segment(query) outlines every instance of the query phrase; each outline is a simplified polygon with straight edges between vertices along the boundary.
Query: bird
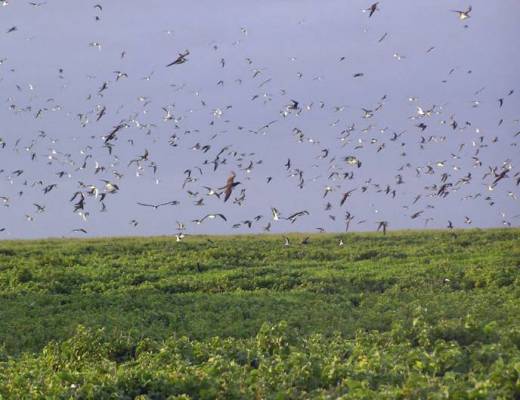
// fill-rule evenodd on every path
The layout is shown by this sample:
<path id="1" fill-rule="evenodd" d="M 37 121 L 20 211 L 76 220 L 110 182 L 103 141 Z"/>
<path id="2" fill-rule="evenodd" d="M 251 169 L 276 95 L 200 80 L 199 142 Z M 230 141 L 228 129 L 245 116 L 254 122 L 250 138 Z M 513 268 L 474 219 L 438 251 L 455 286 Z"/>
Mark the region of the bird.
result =
<path id="1" fill-rule="evenodd" d="M 378 6 L 379 2 L 375 2 L 377 3 L 374 3 L 368 8 L 363 11 L 365 12 L 369 12 L 369 18 L 372 17 L 372 16 L 375 12 L 379 10 Z"/>
<path id="2" fill-rule="evenodd" d="M 182 64 L 188 61 L 186 57 L 190 54 L 190 51 L 186 49 L 184 53 L 179 53 L 178 57 L 172 62 L 166 65 L 166 67 L 170 67 L 174 65 L 177 65 Z"/>
<path id="3" fill-rule="evenodd" d="M 284 219 L 291 221 L 291 223 L 294 223 L 297 219 L 298 218 L 305 215 L 309 215 L 309 212 L 306 210 L 302 210 L 304 211 L 300 211 L 295 213 Z"/>
<path id="4" fill-rule="evenodd" d="M 173 200 L 174 201 L 170 201 L 163 203 L 156 204 L 152 204 L 137 202 L 138 205 L 146 207 L 151 207 L 157 210 L 159 208 L 163 206 L 170 205 L 178 205 L 179 203 L 179 201 Z"/>
<path id="5" fill-rule="evenodd" d="M 289 104 L 285 107 L 289 110 L 298 110 L 299 102 L 295 100 L 291 99 Z"/>
<path id="6" fill-rule="evenodd" d="M 215 213 L 217 214 L 208 214 L 204 216 L 204 217 L 200 219 L 198 223 L 200 224 L 201 223 L 205 220 L 208 219 L 214 219 L 217 217 L 221 218 L 223 221 L 227 222 L 227 219 L 224 215 L 220 213 Z"/>
<path id="7" fill-rule="evenodd" d="M 40 205 L 36 203 L 33 203 L 33 204 L 36 208 L 37 209 L 36 212 L 39 213 L 43 213 L 45 210 L 45 206 Z"/>
<path id="8" fill-rule="evenodd" d="M 209 196 L 217 196 L 215 197 L 220 198 L 221 193 L 216 190 L 212 188 L 207 186 L 203 186 L 207 191 L 206 195 Z"/>
<path id="9" fill-rule="evenodd" d="M 101 180 L 106 184 L 104 185 L 106 193 L 115 193 L 120 190 L 119 189 L 118 185 L 107 180 L 103 179 Z"/>
<path id="10" fill-rule="evenodd" d="M 218 189 L 220 190 L 224 190 L 224 202 L 226 202 L 229 198 L 231 194 L 234 187 L 242 183 L 238 182 L 234 182 L 234 180 L 236 176 L 236 174 L 232 171 L 228 178 L 224 187 Z"/>
<path id="11" fill-rule="evenodd" d="M 343 206 L 348 197 L 350 197 L 350 195 L 357 189 L 353 189 L 344 193 L 340 202 L 340 206 Z"/>
<path id="12" fill-rule="evenodd" d="M 449 10 L 456 13 L 457 13 L 460 21 L 470 18 L 470 15 L 469 15 L 472 10 L 472 6 L 470 4 L 467 9 L 463 11 L 459 10 Z"/>
<path id="13" fill-rule="evenodd" d="M 47 194 L 52 190 L 57 187 L 57 184 L 49 184 L 51 185 L 47 185 L 43 190 L 44 194 Z"/>
<path id="14" fill-rule="evenodd" d="M 388 226 L 388 222 L 386 221 L 379 221 L 378 224 L 377 230 L 378 232 L 382 229 L 383 234 L 386 235 L 386 231 Z"/>

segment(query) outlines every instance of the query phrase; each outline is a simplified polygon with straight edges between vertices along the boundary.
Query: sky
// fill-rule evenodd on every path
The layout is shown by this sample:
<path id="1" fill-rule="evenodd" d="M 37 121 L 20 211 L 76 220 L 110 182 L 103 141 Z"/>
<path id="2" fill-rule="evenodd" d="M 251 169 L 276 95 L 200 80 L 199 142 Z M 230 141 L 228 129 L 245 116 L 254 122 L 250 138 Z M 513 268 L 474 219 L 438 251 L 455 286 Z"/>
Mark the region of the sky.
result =
<path id="1" fill-rule="evenodd" d="M 345 232 L 347 215 L 351 231 L 374 231 L 380 221 L 388 221 L 388 229 L 444 229 L 451 223 L 455 228 L 520 226 L 519 188 L 520 94 L 520 54 L 517 49 L 519 1 L 381 1 L 370 17 L 370 1 L 165 1 L 86 1 L 52 0 L 35 3 L 11 0 L 0 4 L 0 239 L 76 236 L 169 235 L 179 232 L 177 222 L 184 224 L 186 234 L 216 234 L 306 231 Z M 228 200 L 208 195 L 205 187 L 222 188 L 233 170 L 239 183 Z M 110 142 L 112 153 L 104 146 L 107 135 L 119 124 L 124 126 Z M 470 17 L 462 21 L 454 10 L 465 10 L 471 5 Z M 188 49 L 186 62 L 166 67 Z M 157 208 L 138 205 L 172 202 L 176 203 Z M 85 198 L 83 209 L 73 210 L 81 195 Z M 120 189 L 110 194 L 103 179 Z M 284 219 L 302 210 L 307 212 L 292 221 Z M 223 214 L 227 221 L 219 217 L 193 222 L 214 214 Z M 351 191 L 344 203 L 340 205 L 344 193 Z M 273 220 L 273 207 L 281 218 Z"/>

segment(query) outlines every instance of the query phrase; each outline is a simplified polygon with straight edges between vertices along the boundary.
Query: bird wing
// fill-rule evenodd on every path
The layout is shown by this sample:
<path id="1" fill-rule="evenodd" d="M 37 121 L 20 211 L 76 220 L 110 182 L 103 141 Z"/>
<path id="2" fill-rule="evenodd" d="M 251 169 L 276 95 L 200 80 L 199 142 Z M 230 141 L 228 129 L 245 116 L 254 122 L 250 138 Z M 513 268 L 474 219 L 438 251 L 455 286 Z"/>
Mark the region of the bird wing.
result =
<path id="1" fill-rule="evenodd" d="M 157 207 L 159 207 L 167 205 L 174 205 L 178 202 L 174 200 L 175 201 L 171 201 L 163 203 L 158 204 Z"/>
<path id="2" fill-rule="evenodd" d="M 233 174 L 228 177 L 225 188 L 225 196 L 224 201 L 227 201 L 231 194 L 233 186 L 235 175 Z"/>
<path id="3" fill-rule="evenodd" d="M 223 219 L 225 221 L 227 221 L 226 217 L 222 214 L 216 214 Z"/>

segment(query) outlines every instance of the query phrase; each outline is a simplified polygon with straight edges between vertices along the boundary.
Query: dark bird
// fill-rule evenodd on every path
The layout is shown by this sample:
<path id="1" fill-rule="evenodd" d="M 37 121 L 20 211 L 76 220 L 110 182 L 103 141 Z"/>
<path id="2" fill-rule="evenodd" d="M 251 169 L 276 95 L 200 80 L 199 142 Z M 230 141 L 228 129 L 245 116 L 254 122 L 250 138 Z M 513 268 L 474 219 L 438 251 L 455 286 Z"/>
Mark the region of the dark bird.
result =
<path id="1" fill-rule="evenodd" d="M 386 31 L 380 38 L 378 41 L 380 44 L 388 35 L 388 34 Z"/>
<path id="2" fill-rule="evenodd" d="M 39 213 L 43 213 L 45 210 L 45 206 L 40 205 L 36 203 L 33 203 L 33 205 L 37 208 L 36 212 Z"/>
<path id="3" fill-rule="evenodd" d="M 188 59 L 186 58 L 190 53 L 190 51 L 186 49 L 184 53 L 179 53 L 179 55 L 176 60 L 175 60 L 167 65 L 165 66 L 168 67 L 184 63 L 188 61 Z"/>
<path id="4" fill-rule="evenodd" d="M 368 12 L 369 12 L 369 17 L 371 17 L 375 12 L 379 10 L 378 6 L 379 2 L 375 2 L 377 3 L 374 3 L 368 8 L 363 11 Z"/>
<path id="5" fill-rule="evenodd" d="M 388 226 L 388 222 L 386 221 L 379 221 L 378 224 L 377 230 L 378 232 L 382 229 L 384 235 L 386 235 L 386 231 Z"/>
<path id="6" fill-rule="evenodd" d="M 98 112 L 96 121 L 98 121 L 105 115 L 106 111 L 106 107 L 104 106 L 100 108 Z"/>
<path id="7" fill-rule="evenodd" d="M 120 130 L 126 126 L 124 123 L 121 123 L 119 124 L 113 128 L 107 136 L 103 137 L 105 145 L 106 144 L 107 144 L 111 141 L 115 139 L 116 139 L 116 135 Z"/>
<path id="8" fill-rule="evenodd" d="M 424 123 L 422 122 L 419 124 L 415 126 L 421 129 L 421 131 L 423 131 L 427 129 L 427 125 Z"/>
<path id="9" fill-rule="evenodd" d="M 304 215 L 309 215 L 309 212 L 305 210 L 303 210 L 295 213 L 284 219 L 291 221 L 291 223 L 294 223 L 297 219 L 298 218 Z"/>
<path id="10" fill-rule="evenodd" d="M 415 213 L 411 215 L 411 219 L 414 219 L 420 216 L 424 211 L 420 210 L 422 211 L 415 212 Z"/>
<path id="11" fill-rule="evenodd" d="M 297 110 L 299 105 L 299 102 L 291 99 L 289 105 L 287 105 L 287 109 L 290 110 Z"/>
<path id="12" fill-rule="evenodd" d="M 57 184 L 51 184 L 49 185 L 48 185 L 43 189 L 44 193 L 45 194 L 49 193 L 52 190 L 57 187 Z"/>
<path id="13" fill-rule="evenodd" d="M 343 205 L 347 199 L 356 189 L 354 189 L 344 193 L 340 202 L 340 206 L 344 206 Z"/>

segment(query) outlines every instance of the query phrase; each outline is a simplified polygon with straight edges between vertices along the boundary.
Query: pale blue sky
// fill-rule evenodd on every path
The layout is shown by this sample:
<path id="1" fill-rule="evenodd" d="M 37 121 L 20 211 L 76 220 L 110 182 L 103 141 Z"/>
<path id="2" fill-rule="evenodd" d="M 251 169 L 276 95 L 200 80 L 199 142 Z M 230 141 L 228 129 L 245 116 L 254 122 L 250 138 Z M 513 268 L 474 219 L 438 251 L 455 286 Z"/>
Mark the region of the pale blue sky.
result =
<path id="1" fill-rule="evenodd" d="M 177 220 L 188 224 L 188 233 L 227 233 L 260 232 L 270 220 L 273 232 L 326 230 L 343 231 L 345 210 L 354 215 L 351 230 L 374 230 L 379 220 L 389 220 L 390 229 L 423 228 L 427 218 L 429 228 L 444 228 L 450 219 L 456 227 L 519 225 L 518 156 L 520 95 L 518 46 L 520 5 L 519 1 L 381 1 L 377 12 L 371 17 L 361 11 L 372 4 L 366 1 L 126 1 L 105 2 L 50 0 L 38 7 L 12 0 L 0 10 L 0 136 L 7 145 L 0 152 L 0 196 L 9 197 L 9 207 L 0 206 L 0 238 L 72 236 L 71 229 L 85 228 L 91 236 L 172 234 Z M 71 195 L 80 188 L 77 181 L 103 188 L 102 178 L 119 184 L 120 191 L 105 198 L 107 212 L 99 213 L 100 202 L 87 196 L 85 210 L 90 213 L 86 222 L 72 210 Z M 228 203 L 206 195 L 202 186 L 221 187 L 232 169 L 241 183 Z M 135 122 L 118 134 L 112 157 L 103 146 L 102 137 L 121 121 L 133 120 L 147 128 L 138 128 Z M 136 177 L 136 165 L 127 164 L 146 150 L 159 168 L 155 177 L 145 161 L 142 176 Z M 226 163 L 214 171 L 203 160 L 212 160 L 224 146 L 244 155 L 243 162 L 225 152 Z M 275 207 L 285 216 L 306 209 L 310 214 L 293 223 L 272 220 L 270 207 Z M 457 189 L 444 198 L 433 196 L 444 172 Z M 284 167 L 288 157 L 305 174 L 303 190 Z M 504 166 L 512 170 L 494 187 L 488 188 L 494 178 L 482 176 L 493 166 L 500 172 Z M 163 202 L 177 199 L 181 204 L 155 210 L 138 206 L 136 202 Z M 224 213 L 229 221 L 209 220 L 198 226 L 190 222 L 209 213 Z M 299 101 L 303 111 L 283 117 L 280 113 L 292 98 Z M 186 63 L 166 68 L 185 48 L 191 50 Z M 250 229 L 232 225 L 259 215 L 264 217 Z M 471 18 L 461 22 L 453 9 L 463 10 L 472 4 Z M 246 188 L 246 198 L 241 206 L 231 203 L 240 188 Z M 362 167 L 358 169 L 342 161 L 351 154 L 361 159 Z M 178 121 L 164 120 L 162 107 L 175 104 L 171 111 Z M 191 168 L 197 180 L 182 187 L 186 168 Z M 428 109 L 435 105 L 436 114 L 420 118 L 416 106 Z M 328 178 L 333 171 L 354 173 L 353 179 Z M 356 188 L 343 207 L 338 206 L 343 192 Z M 38 181 L 58 186 L 45 196 Z M 196 143 L 212 145 L 207 153 L 191 149 Z M 382 101 L 383 106 L 366 120 L 362 108 L 375 110 Z M 96 122 L 96 107 L 106 107 L 106 115 Z M 248 174 L 238 167 L 261 161 Z M 251 133 L 272 120 L 278 120 L 268 130 Z M 341 142 L 342 132 L 354 123 L 356 128 Z M 172 133 L 178 136 L 178 147 L 167 145 Z M 455 184 L 470 172 L 472 180 L 466 185 Z M 292 132 L 299 128 L 305 136 L 301 144 Z M 395 199 L 377 189 L 396 189 Z M 129 78 L 116 80 L 117 70 L 127 73 Z M 107 170 L 94 175 L 96 161 Z M 34 203 L 46 206 L 45 213 L 37 213 Z M 91 156 L 82 170 L 83 151 Z M 84 128 L 77 114 L 89 116 Z M 429 127 L 423 132 L 415 126 L 423 121 Z M 322 149 L 329 149 L 328 158 L 319 158 Z M 394 142 L 392 132 L 405 132 Z M 109 89 L 97 95 L 104 81 Z M 224 111 L 220 118 L 212 114 L 218 108 Z M 423 214 L 413 220 L 410 216 L 423 209 Z M 200 193 L 191 199 L 185 190 Z M 193 205 L 202 197 L 206 206 Z M 458 124 L 456 131 L 449 125 L 454 119 Z M 124 174 L 122 180 L 114 176 L 113 171 Z M 323 198 L 327 185 L 334 189 Z M 399 173 L 405 183 L 395 184 Z M 25 171 L 19 177 L 12 173 L 19 169 Z M 65 170 L 71 177 L 55 175 Z M 435 173 L 426 175 L 429 164 Z M 203 176 L 193 169 L 203 167 Z M 101 49 L 88 45 L 100 42 Z M 464 224 L 467 215 L 473 224 Z M 333 208 L 324 210 L 329 200 Z M 421 150 L 421 135 L 426 141 Z"/>

